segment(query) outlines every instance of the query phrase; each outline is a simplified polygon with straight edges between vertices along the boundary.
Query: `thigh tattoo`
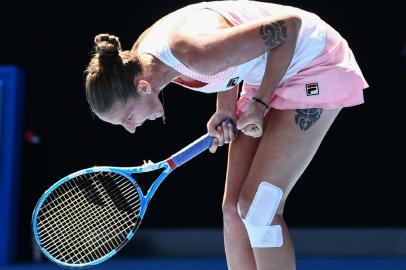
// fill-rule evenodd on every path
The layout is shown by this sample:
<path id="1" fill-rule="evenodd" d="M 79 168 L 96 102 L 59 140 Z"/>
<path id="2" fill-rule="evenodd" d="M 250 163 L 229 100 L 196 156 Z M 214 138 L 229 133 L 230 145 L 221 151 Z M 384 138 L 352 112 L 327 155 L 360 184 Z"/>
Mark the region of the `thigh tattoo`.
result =
<path id="1" fill-rule="evenodd" d="M 323 109 L 317 108 L 312 108 L 308 109 L 297 109 L 296 112 L 295 119 L 295 123 L 303 130 L 307 130 L 314 124 L 318 121 L 323 111 Z"/>

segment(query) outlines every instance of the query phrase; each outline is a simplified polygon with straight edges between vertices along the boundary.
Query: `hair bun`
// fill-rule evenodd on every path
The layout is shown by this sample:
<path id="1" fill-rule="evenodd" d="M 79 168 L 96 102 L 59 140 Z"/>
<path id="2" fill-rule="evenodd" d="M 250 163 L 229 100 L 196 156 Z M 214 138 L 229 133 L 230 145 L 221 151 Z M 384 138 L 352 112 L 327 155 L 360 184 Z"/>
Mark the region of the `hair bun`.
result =
<path id="1" fill-rule="evenodd" d="M 100 34 L 96 36 L 94 40 L 95 44 L 95 51 L 99 56 L 99 60 L 100 60 L 105 63 L 108 62 L 114 62 L 120 60 L 119 53 L 121 50 L 121 45 L 117 36 L 106 34 Z"/>

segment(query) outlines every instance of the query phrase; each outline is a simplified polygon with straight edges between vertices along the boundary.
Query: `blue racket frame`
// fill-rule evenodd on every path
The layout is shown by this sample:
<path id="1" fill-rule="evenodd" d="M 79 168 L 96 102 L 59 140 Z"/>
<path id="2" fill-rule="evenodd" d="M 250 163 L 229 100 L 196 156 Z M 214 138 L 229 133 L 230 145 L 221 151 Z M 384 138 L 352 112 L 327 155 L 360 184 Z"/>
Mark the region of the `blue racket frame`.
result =
<path id="1" fill-rule="evenodd" d="M 104 171 L 108 171 L 120 174 L 126 177 L 135 185 L 140 196 L 140 200 L 141 208 L 139 217 L 142 220 L 151 199 L 162 182 L 174 169 L 182 165 L 209 148 L 212 143 L 214 138 L 208 134 L 206 134 L 184 148 L 167 159 L 157 163 L 147 163 L 141 166 L 135 167 L 113 167 L 103 166 L 90 168 L 81 170 L 71 174 L 63 178 L 50 187 L 40 198 L 34 210 L 32 220 L 33 232 L 36 242 L 46 256 L 52 261 L 60 265 L 73 268 L 90 266 L 99 264 L 105 261 L 114 255 L 134 236 L 136 228 L 127 235 L 127 241 L 120 245 L 117 249 L 112 251 L 101 258 L 95 261 L 83 264 L 68 264 L 60 261 L 53 257 L 47 250 L 42 247 L 37 230 L 37 218 L 39 210 L 47 197 L 58 187 L 71 179 L 84 174 Z M 162 173 L 158 177 L 153 183 L 145 195 L 144 194 L 134 178 L 130 175 L 137 173 L 142 173 L 156 170 L 163 169 Z"/>

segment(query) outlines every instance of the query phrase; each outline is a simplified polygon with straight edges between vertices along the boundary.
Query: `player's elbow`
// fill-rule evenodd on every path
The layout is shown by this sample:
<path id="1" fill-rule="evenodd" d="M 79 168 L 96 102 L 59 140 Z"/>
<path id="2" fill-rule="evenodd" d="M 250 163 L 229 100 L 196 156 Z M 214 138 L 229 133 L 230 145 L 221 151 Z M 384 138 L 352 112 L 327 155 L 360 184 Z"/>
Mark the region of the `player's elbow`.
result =
<path id="1" fill-rule="evenodd" d="M 288 39 L 291 39 L 296 40 L 302 24 L 302 19 L 298 16 L 292 15 L 286 20 L 287 28 L 289 29 L 290 35 L 288 35 Z"/>
<path id="2" fill-rule="evenodd" d="M 300 17 L 293 15 L 283 18 L 285 19 L 277 21 L 270 24 L 273 26 L 267 25 L 263 25 L 261 28 L 261 34 L 263 39 L 268 46 L 272 49 L 282 44 L 288 44 L 284 46 L 295 46 L 302 23 L 302 21 Z M 270 35 L 267 26 L 270 28 L 274 27 L 274 31 L 276 34 Z M 274 26 L 278 23 L 279 28 Z"/>

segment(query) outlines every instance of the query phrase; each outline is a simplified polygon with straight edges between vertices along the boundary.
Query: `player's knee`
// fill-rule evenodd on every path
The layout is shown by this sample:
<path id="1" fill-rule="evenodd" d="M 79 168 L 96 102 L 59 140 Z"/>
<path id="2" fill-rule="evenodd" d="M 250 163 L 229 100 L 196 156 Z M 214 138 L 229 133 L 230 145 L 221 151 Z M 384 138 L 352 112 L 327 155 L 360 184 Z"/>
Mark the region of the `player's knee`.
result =
<path id="1" fill-rule="evenodd" d="M 276 216 L 283 216 L 285 203 L 286 199 L 286 198 L 284 195 L 278 207 L 276 214 Z"/>
<path id="2" fill-rule="evenodd" d="M 279 225 L 283 223 L 284 221 L 283 215 L 281 215 L 277 213 L 276 213 L 275 217 L 274 215 L 273 224 L 277 225 L 275 224 Z"/>
<path id="3" fill-rule="evenodd" d="M 252 202 L 252 198 L 249 197 L 247 193 L 245 193 L 242 191 L 239 197 L 238 204 L 238 206 L 236 207 L 239 214 L 240 215 L 243 217 L 245 217 Z"/>
<path id="4" fill-rule="evenodd" d="M 237 208 L 237 204 L 235 203 L 226 203 L 228 202 L 224 203 L 222 208 L 223 214 L 223 221 L 224 227 L 227 232 L 231 233 L 235 232 L 236 233 L 241 233 L 241 229 L 244 229 L 244 226 L 238 213 Z"/>
<path id="5" fill-rule="evenodd" d="M 228 222 L 233 221 L 233 219 L 237 216 L 238 218 L 238 214 L 236 204 L 230 202 L 226 202 L 222 205 L 222 209 L 223 217 L 224 221 L 228 223 Z"/>
<path id="6" fill-rule="evenodd" d="M 283 196 L 283 192 L 281 188 L 268 182 L 264 181 L 260 183 L 260 184 L 251 202 L 249 200 L 247 196 L 245 196 L 244 191 L 240 196 L 240 200 L 237 205 L 237 211 L 246 228 L 251 244 L 252 248 L 271 247 L 279 247 L 283 245 L 283 239 L 281 225 L 271 225 L 276 215 Z"/>
<path id="7" fill-rule="evenodd" d="M 239 214 L 243 217 L 245 217 L 251 205 L 253 200 L 247 193 L 241 192 L 238 202 L 239 210 L 238 208 Z M 276 211 L 275 216 L 277 215 L 281 216 L 283 215 L 286 197 L 283 195 L 280 201 Z M 279 191 L 283 192 L 282 190 Z M 224 213 L 224 208 L 223 211 Z"/>

